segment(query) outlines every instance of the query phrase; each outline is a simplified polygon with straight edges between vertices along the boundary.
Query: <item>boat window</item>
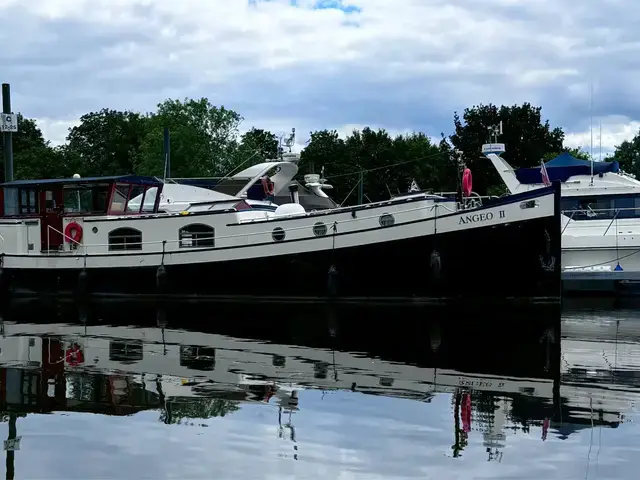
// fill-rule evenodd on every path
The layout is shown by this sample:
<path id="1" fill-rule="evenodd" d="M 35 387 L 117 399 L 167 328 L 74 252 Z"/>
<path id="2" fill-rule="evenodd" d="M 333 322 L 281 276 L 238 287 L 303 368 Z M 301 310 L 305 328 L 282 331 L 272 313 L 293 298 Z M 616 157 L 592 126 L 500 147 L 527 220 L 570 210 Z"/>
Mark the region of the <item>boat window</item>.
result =
<path id="1" fill-rule="evenodd" d="M 127 209 L 126 208 L 127 213 L 138 213 L 141 211 L 140 206 L 141 201 L 143 201 L 143 197 L 145 192 L 145 186 L 135 185 L 131 187 Z"/>
<path id="2" fill-rule="evenodd" d="M 633 195 L 626 195 L 614 196 L 608 195 L 597 197 L 565 197 L 561 199 L 561 209 L 565 215 L 577 220 L 594 219 L 611 219 L 615 217 L 617 212 L 617 218 L 629 218 L 640 217 L 640 197 Z"/>
<path id="3" fill-rule="evenodd" d="M 109 244 L 108 251 L 142 250 L 142 234 L 139 230 L 131 228 L 121 227 L 109 232 L 108 239 Z"/>
<path id="4" fill-rule="evenodd" d="M 146 190 L 143 200 L 143 205 L 142 212 L 150 213 L 154 212 L 154 209 L 158 193 L 158 187 L 151 187 Z"/>
<path id="5" fill-rule="evenodd" d="M 37 213 L 38 209 L 37 200 L 36 190 L 23 188 L 24 189 L 20 189 L 19 200 L 19 214 L 24 215 L 33 214 Z"/>
<path id="6" fill-rule="evenodd" d="M 612 218 L 615 214 L 615 204 L 612 197 L 566 197 L 561 200 L 561 210 L 574 219 L 603 219 Z"/>
<path id="7" fill-rule="evenodd" d="M 110 208 L 110 213 L 124 213 L 126 204 L 129 196 L 130 185 L 126 184 L 117 184 L 114 190 Z"/>
<path id="8" fill-rule="evenodd" d="M 65 189 L 63 199 L 64 209 L 65 213 L 87 213 L 93 211 L 93 194 L 92 190 L 84 189 Z"/>
<path id="9" fill-rule="evenodd" d="M 129 365 L 143 360 L 144 356 L 144 345 L 142 341 L 134 339 L 129 340 L 109 340 L 109 361 L 113 362 L 117 362 Z"/>
<path id="10" fill-rule="evenodd" d="M 19 193 L 17 188 L 4 188 L 4 215 L 8 216 L 19 215 Z"/>
<path id="11" fill-rule="evenodd" d="M 208 225 L 200 224 L 192 224 L 182 227 L 179 231 L 179 246 L 183 248 L 196 247 L 214 247 L 214 240 L 215 232 L 214 228 Z"/>

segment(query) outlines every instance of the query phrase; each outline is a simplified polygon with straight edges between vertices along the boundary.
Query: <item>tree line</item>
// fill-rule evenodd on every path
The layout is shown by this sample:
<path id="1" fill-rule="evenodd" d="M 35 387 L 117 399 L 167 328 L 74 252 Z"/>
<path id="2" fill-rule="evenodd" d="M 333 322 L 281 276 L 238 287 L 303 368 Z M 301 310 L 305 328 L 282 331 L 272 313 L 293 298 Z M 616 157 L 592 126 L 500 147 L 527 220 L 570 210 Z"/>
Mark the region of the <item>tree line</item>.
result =
<path id="1" fill-rule="evenodd" d="M 453 115 L 454 133 L 436 142 L 421 132 L 393 136 L 384 130 L 365 127 L 342 138 L 337 131 L 328 129 L 311 132 L 309 141 L 301 153 L 300 174 L 322 172 L 334 189 L 331 194 L 338 203 L 352 204 L 357 201 L 357 185 L 362 180 L 365 200 L 378 201 L 407 190 L 414 179 L 419 187 L 437 192 L 459 190 L 462 167 L 467 166 L 473 171 L 473 190 L 483 194 L 505 194 L 504 186 L 487 159 L 481 155 L 481 145 L 491 141 L 489 128 L 502 122 L 504 132 L 497 140 L 507 146 L 503 156 L 514 168 L 533 167 L 566 151 L 579 158 L 589 159 L 589 154 L 581 148 L 569 149 L 564 146 L 565 135 L 561 128 L 551 126 L 548 120 L 542 120 L 542 108 L 525 103 L 511 106 L 477 105 Z M 168 99 L 158 105 L 155 112 L 145 113 L 104 109 L 82 115 L 78 125 L 70 128 L 64 145 L 53 146 L 45 139 L 35 120 L 19 116 L 19 132 L 13 135 L 15 179 L 64 178 L 77 173 L 84 177 L 129 174 L 164 176 L 163 129 L 169 127 L 171 142 L 171 177 L 219 177 L 277 156 L 281 151 L 278 137 L 272 132 L 254 127 L 243 134 L 239 133 L 243 118 L 240 114 L 223 106 L 212 105 L 206 98 L 177 100 Z M 627 173 L 640 175 L 640 132 L 631 140 L 620 143 L 609 160 L 616 159 Z"/>

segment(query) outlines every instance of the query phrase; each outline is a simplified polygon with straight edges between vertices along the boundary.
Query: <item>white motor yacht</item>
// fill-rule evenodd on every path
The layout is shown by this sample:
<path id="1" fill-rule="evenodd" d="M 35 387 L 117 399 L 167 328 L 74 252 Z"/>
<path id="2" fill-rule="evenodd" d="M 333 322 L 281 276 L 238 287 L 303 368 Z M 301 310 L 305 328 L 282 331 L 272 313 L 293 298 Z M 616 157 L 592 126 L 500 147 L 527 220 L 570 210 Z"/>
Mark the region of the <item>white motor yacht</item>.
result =
<path id="1" fill-rule="evenodd" d="M 585 290 L 614 291 L 620 287 L 629 286 L 640 280 L 640 182 L 634 177 L 621 171 L 618 162 L 594 162 L 578 159 L 565 152 L 538 167 L 514 169 L 500 156 L 505 150 L 504 144 L 492 143 L 483 146 L 483 153 L 492 163 L 511 194 L 517 194 L 541 188 L 553 181 L 561 181 L 562 239 L 562 267 L 564 288 L 565 292 Z"/>

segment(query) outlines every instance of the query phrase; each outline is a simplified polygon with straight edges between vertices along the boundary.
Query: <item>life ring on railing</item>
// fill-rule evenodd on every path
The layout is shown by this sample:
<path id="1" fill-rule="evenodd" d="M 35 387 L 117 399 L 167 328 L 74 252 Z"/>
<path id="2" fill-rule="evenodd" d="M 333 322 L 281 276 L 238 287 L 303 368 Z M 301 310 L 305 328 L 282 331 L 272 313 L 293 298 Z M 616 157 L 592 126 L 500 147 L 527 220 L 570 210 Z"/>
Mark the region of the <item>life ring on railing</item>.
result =
<path id="1" fill-rule="evenodd" d="M 472 189 L 472 176 L 471 171 L 469 168 L 465 168 L 463 173 L 462 184 L 462 192 L 465 197 L 469 197 L 471 195 Z"/>
<path id="2" fill-rule="evenodd" d="M 273 182 L 269 177 L 270 176 L 265 176 L 261 178 L 261 180 L 265 195 L 270 196 L 274 196 L 275 186 Z"/>
<path id="3" fill-rule="evenodd" d="M 73 366 L 77 366 L 84 363 L 84 356 L 83 352 L 77 343 L 74 343 L 71 347 L 66 350 L 65 355 L 66 360 L 67 364 Z"/>
<path id="4" fill-rule="evenodd" d="M 72 241 L 76 243 L 80 243 L 81 239 L 82 241 L 83 233 L 82 226 L 75 222 L 70 222 L 66 227 L 64 233 L 65 237 L 65 241 L 70 242 Z"/>

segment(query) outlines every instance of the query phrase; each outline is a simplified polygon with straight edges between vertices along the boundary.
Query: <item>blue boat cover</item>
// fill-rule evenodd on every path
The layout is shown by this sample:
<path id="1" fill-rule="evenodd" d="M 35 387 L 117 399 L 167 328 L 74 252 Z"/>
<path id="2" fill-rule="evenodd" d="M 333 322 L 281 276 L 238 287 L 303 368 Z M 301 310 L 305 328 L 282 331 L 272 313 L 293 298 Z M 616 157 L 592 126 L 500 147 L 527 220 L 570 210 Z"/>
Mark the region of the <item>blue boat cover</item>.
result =
<path id="1" fill-rule="evenodd" d="M 563 182 L 567 181 L 570 177 L 578 175 L 591 175 L 591 162 L 586 160 L 578 159 L 566 152 L 564 152 L 545 164 L 550 181 L 559 181 Z M 533 168 L 522 168 L 515 170 L 516 177 L 521 184 L 542 184 L 541 165 Z M 619 171 L 619 165 L 616 160 L 611 162 L 593 162 L 593 174 L 597 175 L 608 172 L 615 173 Z"/>

